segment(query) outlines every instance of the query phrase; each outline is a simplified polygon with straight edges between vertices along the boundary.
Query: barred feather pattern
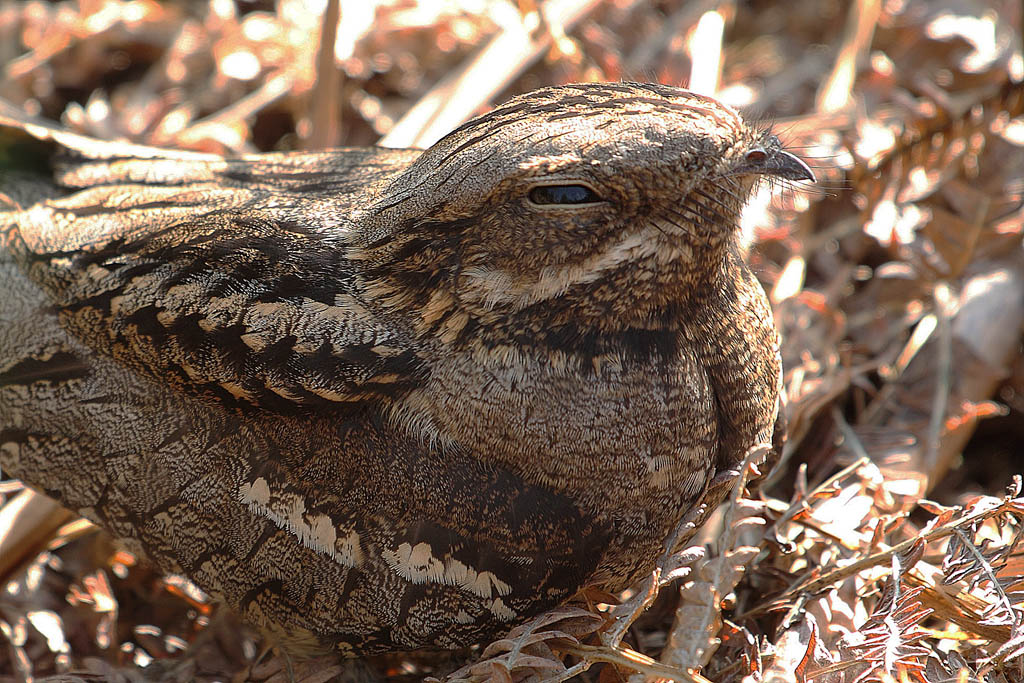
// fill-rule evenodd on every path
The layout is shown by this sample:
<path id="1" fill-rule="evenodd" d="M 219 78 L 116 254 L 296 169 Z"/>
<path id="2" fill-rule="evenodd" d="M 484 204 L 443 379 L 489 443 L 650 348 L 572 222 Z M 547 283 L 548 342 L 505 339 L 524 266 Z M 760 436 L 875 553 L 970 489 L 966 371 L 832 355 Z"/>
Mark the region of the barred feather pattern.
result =
<path id="1" fill-rule="evenodd" d="M 90 140 L 0 109 L 0 140 L 32 141 L 52 159 L 51 183 L 0 174 L 7 201 L 0 219 L 0 467 L 90 518 L 164 569 L 184 574 L 300 656 L 328 651 L 356 655 L 424 647 L 451 648 L 491 637 L 591 586 L 618 591 L 648 571 L 675 525 L 717 472 L 737 464 L 751 445 L 780 439 L 778 340 L 766 297 L 735 248 L 739 211 L 759 176 L 812 179 L 809 169 L 771 136 L 712 99 L 664 86 L 623 83 L 566 86 L 530 92 L 463 126 L 427 150 L 346 149 L 228 159 Z M 585 187 L 591 202 L 538 204 L 533 189 L 552 185 Z"/>

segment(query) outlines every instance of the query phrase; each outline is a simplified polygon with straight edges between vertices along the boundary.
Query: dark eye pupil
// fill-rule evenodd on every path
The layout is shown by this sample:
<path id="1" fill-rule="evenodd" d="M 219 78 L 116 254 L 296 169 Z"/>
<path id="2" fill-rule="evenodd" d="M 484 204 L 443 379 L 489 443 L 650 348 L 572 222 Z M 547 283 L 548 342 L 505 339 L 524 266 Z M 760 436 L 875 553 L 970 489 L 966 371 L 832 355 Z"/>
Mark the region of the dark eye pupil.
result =
<path id="1" fill-rule="evenodd" d="M 530 200 L 536 204 L 543 205 L 574 205 L 601 202 L 601 200 L 594 191 L 584 185 L 546 185 L 533 188 L 529 194 Z"/>

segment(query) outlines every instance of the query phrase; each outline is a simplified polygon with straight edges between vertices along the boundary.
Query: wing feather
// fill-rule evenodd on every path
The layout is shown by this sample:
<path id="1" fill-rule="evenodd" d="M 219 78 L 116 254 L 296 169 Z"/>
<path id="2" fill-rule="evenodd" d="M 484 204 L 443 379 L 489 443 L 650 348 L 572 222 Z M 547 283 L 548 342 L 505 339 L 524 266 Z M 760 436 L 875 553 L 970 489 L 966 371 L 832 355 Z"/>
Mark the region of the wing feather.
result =
<path id="1" fill-rule="evenodd" d="M 22 126 L 21 131 L 58 145 L 64 159 L 56 173 L 59 184 L 79 191 L 13 211 L 7 218 L 9 247 L 30 277 L 48 293 L 65 329 L 97 351 L 186 392 L 224 402 L 284 411 L 311 406 L 389 399 L 420 382 L 423 370 L 411 337 L 396 322 L 379 315 L 363 290 L 345 250 L 354 226 L 348 217 L 373 191 L 412 161 L 418 152 L 397 150 L 340 150 L 289 157 L 274 154 L 229 160 L 187 154 L 139 159 L 137 147 L 98 142 L 46 128 Z"/>

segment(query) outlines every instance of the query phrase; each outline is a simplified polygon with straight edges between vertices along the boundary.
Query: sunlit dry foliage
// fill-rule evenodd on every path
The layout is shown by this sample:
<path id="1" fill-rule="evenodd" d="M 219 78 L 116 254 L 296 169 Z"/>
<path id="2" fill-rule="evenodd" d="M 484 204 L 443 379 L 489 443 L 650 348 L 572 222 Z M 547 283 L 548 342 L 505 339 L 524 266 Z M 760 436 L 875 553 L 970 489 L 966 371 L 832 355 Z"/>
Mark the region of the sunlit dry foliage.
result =
<path id="1" fill-rule="evenodd" d="M 753 198 L 744 217 L 745 248 L 771 297 L 783 335 L 789 440 L 777 472 L 743 495 L 743 481 L 758 474 L 755 456 L 742 477 L 721 484 L 733 490 L 705 544 L 679 550 L 671 542 L 647 582 L 620 596 L 593 595 L 516 628 L 505 639 L 460 653 L 394 655 L 360 663 L 288 662 L 260 651 L 268 645 L 213 607 L 187 581 L 157 576 L 91 529 L 9 482 L 0 482 L 0 547 L 13 549 L 0 556 L 0 682 L 77 672 L 81 679 L 325 681 L 345 670 L 403 680 L 594 680 L 914 682 L 1024 681 L 1024 499 L 1014 475 L 1024 471 L 1024 106 L 1021 4 L 1010 0 L 792 0 L 786 3 L 664 0 L 343 0 L 336 2 L 220 0 L 172 4 L 144 0 L 10 1 L 0 5 L 0 98 L 89 135 L 231 154 L 332 144 L 426 146 L 460 122 L 515 93 L 550 83 L 630 79 L 691 86 L 719 97 L 773 129 L 817 169 L 817 186 L 765 185 Z"/>

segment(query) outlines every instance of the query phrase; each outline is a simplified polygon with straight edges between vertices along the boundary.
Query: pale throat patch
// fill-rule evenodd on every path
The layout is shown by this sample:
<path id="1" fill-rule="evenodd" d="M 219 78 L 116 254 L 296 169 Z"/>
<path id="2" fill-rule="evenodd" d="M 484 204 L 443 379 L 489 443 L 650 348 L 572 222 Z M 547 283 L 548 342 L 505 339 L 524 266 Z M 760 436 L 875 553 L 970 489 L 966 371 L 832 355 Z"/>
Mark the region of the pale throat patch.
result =
<path id="1" fill-rule="evenodd" d="M 461 275 L 465 280 L 461 293 L 463 298 L 474 299 L 489 309 L 509 303 L 517 310 L 536 303 L 563 295 L 571 286 L 598 281 L 607 272 L 615 269 L 627 262 L 653 259 L 660 265 L 676 260 L 692 258 L 692 251 L 682 240 L 668 245 L 663 238 L 667 231 L 680 229 L 675 224 L 656 220 L 653 224 L 644 226 L 641 230 L 624 235 L 617 241 L 580 262 L 546 267 L 534 281 L 520 281 L 507 271 L 486 266 L 473 266 L 464 269 Z"/>

